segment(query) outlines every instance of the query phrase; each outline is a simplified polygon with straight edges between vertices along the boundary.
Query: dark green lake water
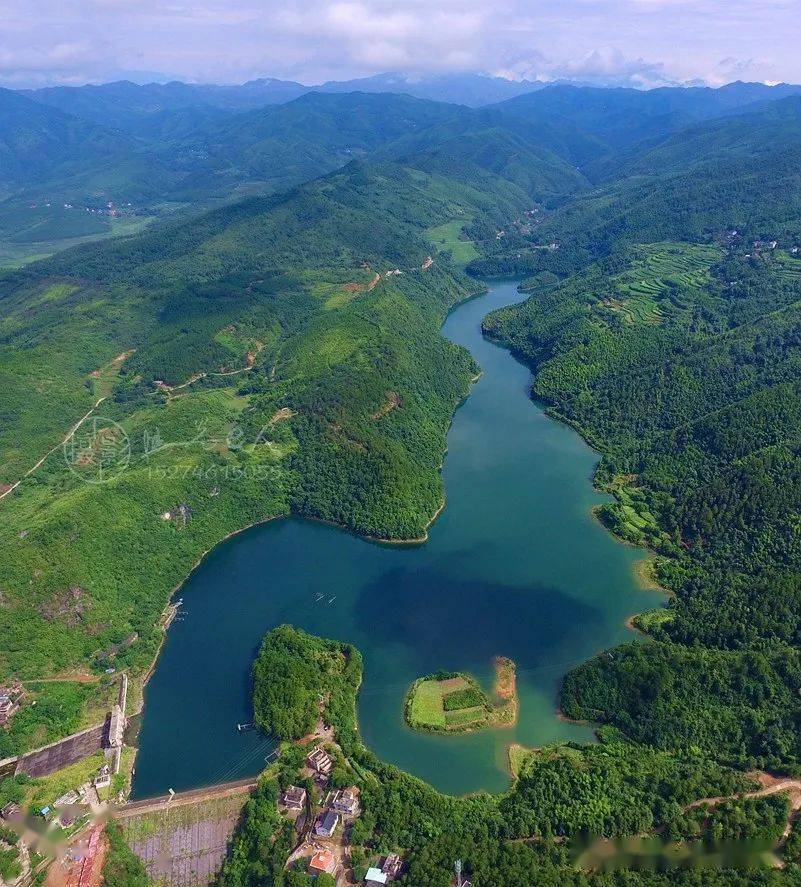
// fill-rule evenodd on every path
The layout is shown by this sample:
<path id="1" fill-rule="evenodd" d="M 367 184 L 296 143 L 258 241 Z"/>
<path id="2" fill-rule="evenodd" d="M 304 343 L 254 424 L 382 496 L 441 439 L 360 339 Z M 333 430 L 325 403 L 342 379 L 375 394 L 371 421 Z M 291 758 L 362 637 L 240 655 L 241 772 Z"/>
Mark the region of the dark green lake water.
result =
<path id="1" fill-rule="evenodd" d="M 590 739 L 592 731 L 557 718 L 557 687 L 567 668 L 633 635 L 623 624 L 627 616 L 656 604 L 662 597 L 637 588 L 632 565 L 642 554 L 615 541 L 590 515 L 590 508 L 604 499 L 593 491 L 591 479 L 597 458 L 576 433 L 550 419 L 529 399 L 530 372 L 506 351 L 482 339 L 480 324 L 487 312 L 522 299 L 513 282 L 495 283 L 488 294 L 455 308 L 443 326 L 443 335 L 471 350 L 484 374 L 454 418 L 443 473 L 448 505 L 432 527 L 428 544 L 415 547 L 378 546 L 322 524 L 287 518 L 254 528 L 218 546 L 190 577 L 181 592 L 186 615 L 171 627 L 155 672 L 148 686 L 133 789 L 138 798 L 258 773 L 274 743 L 254 732 L 238 733 L 236 723 L 252 721 L 249 672 L 263 634 L 279 623 L 291 623 L 313 633 L 354 643 L 364 655 L 364 683 L 358 708 L 363 739 L 377 754 L 452 794 L 507 787 L 506 748 L 511 741 L 535 746 L 561 739 Z M 417 734 L 403 724 L 404 693 L 415 678 L 440 668 L 469 671 L 490 687 L 495 654 L 517 661 L 521 719 L 515 728 L 451 737 Z"/>

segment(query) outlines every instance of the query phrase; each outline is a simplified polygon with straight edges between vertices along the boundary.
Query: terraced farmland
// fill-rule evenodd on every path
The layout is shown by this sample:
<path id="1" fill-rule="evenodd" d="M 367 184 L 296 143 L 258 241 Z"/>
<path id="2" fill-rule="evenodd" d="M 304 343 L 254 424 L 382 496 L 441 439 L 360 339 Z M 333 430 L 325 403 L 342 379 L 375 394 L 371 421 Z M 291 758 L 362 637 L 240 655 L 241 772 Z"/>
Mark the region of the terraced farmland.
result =
<path id="1" fill-rule="evenodd" d="M 665 311 L 682 310 L 709 283 L 709 267 L 721 258 L 722 254 L 718 247 L 678 243 L 660 243 L 637 248 L 635 260 L 627 270 L 611 279 L 615 287 L 615 294 L 604 300 L 605 307 L 621 315 L 628 324 L 657 324 L 662 321 Z"/>
<path id="2" fill-rule="evenodd" d="M 790 282 L 797 282 L 801 277 L 801 258 L 797 258 L 785 252 L 777 251 L 774 254 L 774 259 L 778 273 L 781 278 Z"/>

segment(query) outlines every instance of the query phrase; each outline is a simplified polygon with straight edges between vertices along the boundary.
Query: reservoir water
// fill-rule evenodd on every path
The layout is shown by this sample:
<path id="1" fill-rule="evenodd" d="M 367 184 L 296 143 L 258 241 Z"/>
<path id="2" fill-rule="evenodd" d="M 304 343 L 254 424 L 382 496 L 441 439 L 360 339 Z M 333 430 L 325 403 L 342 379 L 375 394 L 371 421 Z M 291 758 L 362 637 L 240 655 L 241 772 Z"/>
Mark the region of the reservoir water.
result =
<path id="1" fill-rule="evenodd" d="M 513 282 L 493 283 L 488 294 L 455 307 L 443 326 L 443 335 L 470 350 L 484 373 L 453 419 L 443 471 L 447 502 L 425 545 L 395 547 L 372 544 L 330 526 L 294 519 L 277 520 L 242 533 L 213 550 L 180 590 L 187 616 L 171 626 L 155 672 L 148 686 L 133 788 L 135 798 L 175 791 L 258 773 L 274 744 L 256 732 L 237 732 L 236 724 L 251 722 L 250 669 L 264 632 L 288 622 L 315 634 L 355 643 L 364 656 L 364 682 L 359 701 L 359 724 L 365 742 L 375 753 L 452 794 L 503 789 L 508 785 L 506 751 L 511 741 L 533 746 L 564 739 L 591 739 L 591 729 L 560 720 L 556 709 L 559 683 L 566 670 L 602 649 L 634 637 L 624 624 L 628 616 L 661 602 L 661 595 L 638 588 L 632 566 L 642 553 L 618 543 L 591 517 L 590 508 L 605 499 L 593 490 L 591 480 L 597 457 L 573 430 L 548 418 L 529 397 L 530 372 L 505 350 L 483 339 L 480 327 L 486 313 L 522 299 Z M 494 655 L 510 656 L 517 663 L 521 713 L 516 727 L 451 737 L 415 733 L 403 724 L 403 700 L 413 679 L 441 668 L 471 672 L 490 689 Z"/>

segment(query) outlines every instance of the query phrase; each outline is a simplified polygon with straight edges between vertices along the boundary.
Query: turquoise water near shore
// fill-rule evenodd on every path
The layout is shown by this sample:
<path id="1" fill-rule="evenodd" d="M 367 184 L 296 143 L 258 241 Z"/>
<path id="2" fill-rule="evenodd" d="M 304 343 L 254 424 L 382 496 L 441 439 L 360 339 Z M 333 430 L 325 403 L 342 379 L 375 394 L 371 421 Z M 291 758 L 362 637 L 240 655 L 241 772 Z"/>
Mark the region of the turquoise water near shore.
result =
<path id="1" fill-rule="evenodd" d="M 263 634 L 279 623 L 292 623 L 312 633 L 354 643 L 364 655 L 364 682 L 359 701 L 359 723 L 365 742 L 378 755 L 453 795 L 508 786 L 506 750 L 511 741 L 533 746 L 564 739 L 590 740 L 591 729 L 560 720 L 557 711 L 558 683 L 569 668 L 605 648 L 635 637 L 624 625 L 627 616 L 661 603 L 662 595 L 638 588 L 632 566 L 643 554 L 614 540 L 591 515 L 591 508 L 605 499 L 591 487 L 597 456 L 573 430 L 552 420 L 529 398 L 530 372 L 506 351 L 481 337 L 481 321 L 488 312 L 522 299 L 513 282 L 492 283 L 488 293 L 454 308 L 443 326 L 443 335 L 470 350 L 484 372 L 453 419 L 443 471 L 447 503 L 424 546 L 375 545 L 332 527 L 298 519 L 276 520 L 235 536 L 212 551 L 182 587 L 185 615 L 171 626 L 154 675 L 148 684 L 133 789 L 136 798 L 257 774 L 275 743 L 255 732 L 237 732 L 236 724 L 251 722 L 250 669 Z M 457 736 L 420 735 L 404 726 L 402 701 L 413 679 L 441 668 L 470 672 L 490 688 L 494 655 L 506 655 L 517 662 L 520 716 L 516 727 Z"/>

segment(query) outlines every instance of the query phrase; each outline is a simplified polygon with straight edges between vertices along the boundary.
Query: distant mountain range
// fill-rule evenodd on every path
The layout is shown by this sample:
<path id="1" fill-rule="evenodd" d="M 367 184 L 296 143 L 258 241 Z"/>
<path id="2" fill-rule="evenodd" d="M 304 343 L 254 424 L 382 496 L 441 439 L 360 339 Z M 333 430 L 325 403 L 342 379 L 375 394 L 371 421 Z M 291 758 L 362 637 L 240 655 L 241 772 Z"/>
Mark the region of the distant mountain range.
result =
<path id="1" fill-rule="evenodd" d="M 0 90 L 0 255 L 4 240 L 30 244 L 31 255 L 54 251 L 79 237 L 108 234 L 113 226 L 107 216 L 121 206 L 129 221 L 200 210 L 242 197 L 282 191 L 359 159 L 410 159 L 432 172 L 457 168 L 504 176 L 536 201 L 553 202 L 631 169 L 632 175 L 659 157 L 661 140 L 704 122 L 756 111 L 801 92 L 800 86 L 734 83 L 722 88 L 663 88 L 650 91 L 516 82 L 478 74 L 442 75 L 419 78 L 388 74 L 355 81 L 325 83 L 313 89 L 290 81 L 263 79 L 236 86 L 116 82 L 99 86 L 57 87 L 31 91 Z"/>
<path id="2" fill-rule="evenodd" d="M 251 110 L 268 105 L 285 103 L 310 92 L 339 93 L 359 92 L 376 93 L 400 93 L 420 98 L 477 107 L 495 103 L 543 88 L 549 84 L 530 81 L 515 81 L 478 73 L 450 74 L 415 76 L 399 73 L 387 73 L 352 80 L 335 81 L 309 86 L 295 82 L 271 78 L 261 78 L 238 85 L 201 85 L 178 82 L 139 84 L 127 81 L 77 87 L 54 87 L 23 91 L 24 95 L 37 101 L 106 125 L 125 127 L 132 125 L 132 119 L 161 112 L 204 108 L 231 111 Z"/>

